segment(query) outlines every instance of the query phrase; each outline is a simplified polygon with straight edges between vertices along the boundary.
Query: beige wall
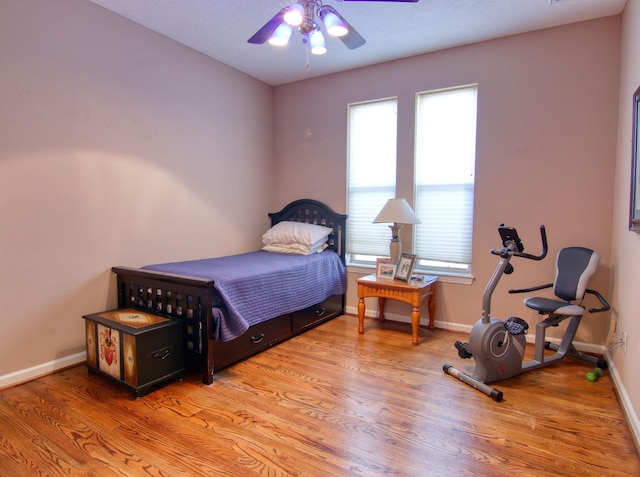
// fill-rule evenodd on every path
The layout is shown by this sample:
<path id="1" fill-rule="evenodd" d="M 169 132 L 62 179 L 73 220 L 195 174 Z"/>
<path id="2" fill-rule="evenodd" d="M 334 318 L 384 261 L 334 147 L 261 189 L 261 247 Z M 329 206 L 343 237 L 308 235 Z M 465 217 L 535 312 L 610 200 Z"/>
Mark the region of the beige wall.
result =
<path id="1" fill-rule="evenodd" d="M 476 281 L 471 285 L 445 283 L 439 288 L 436 320 L 442 326 L 467 330 L 480 316 L 483 289 L 497 262 L 487 251 L 501 245 L 495 228 L 502 222 L 518 227 L 528 252 L 540 251 L 539 225 L 544 224 L 548 232 L 551 258 L 541 262 L 514 260 L 516 273 L 504 279 L 496 291 L 492 311 L 495 316 L 518 315 L 535 324 L 539 315 L 522 307 L 522 296 L 507 295 L 505 290 L 549 282 L 553 279 L 555 253 L 564 246 L 581 245 L 598 250 L 603 258 L 592 286 L 609 296 L 611 218 L 616 136 L 621 17 L 611 17 L 462 47 L 276 87 L 276 200 L 282 202 L 305 195 L 326 201 L 341 212 L 346 211 L 346 131 L 347 103 L 398 96 L 399 135 L 398 154 L 399 196 L 411 197 L 415 92 L 473 83 L 479 84 L 477 157 L 473 254 L 473 271 Z M 606 315 L 586 316 L 577 340 L 605 345 L 610 321 Z M 363 271 L 350 270 L 347 307 L 356 310 L 355 280 Z M 366 305 L 375 309 L 375 299 Z"/>
<path id="2" fill-rule="evenodd" d="M 631 155 L 631 104 L 633 94 L 640 85 L 640 0 L 628 0 L 623 17 L 623 25 L 618 125 L 618 146 L 616 159 L 614 195 L 612 254 L 612 275 L 613 287 L 612 300 L 613 308 L 619 319 L 619 329 L 628 332 L 628 344 L 626 354 L 620 347 L 612 351 L 615 367 L 622 383 L 623 403 L 635 429 L 635 436 L 640 439 L 640 430 L 638 418 L 640 411 L 640 381 L 637 368 L 640 358 L 640 325 L 637 296 L 640 279 L 640 234 L 628 231 L 629 189 L 631 173 L 630 165 Z"/>
<path id="3" fill-rule="evenodd" d="M 116 305 L 111 265 L 139 266 L 148 263 L 219 255 L 256 249 L 267 222 L 273 195 L 272 132 L 269 126 L 273 109 L 272 88 L 84 0 L 3 0 L 0 4 L 0 329 L 0 376 L 60 360 L 85 350 L 82 315 Z"/>

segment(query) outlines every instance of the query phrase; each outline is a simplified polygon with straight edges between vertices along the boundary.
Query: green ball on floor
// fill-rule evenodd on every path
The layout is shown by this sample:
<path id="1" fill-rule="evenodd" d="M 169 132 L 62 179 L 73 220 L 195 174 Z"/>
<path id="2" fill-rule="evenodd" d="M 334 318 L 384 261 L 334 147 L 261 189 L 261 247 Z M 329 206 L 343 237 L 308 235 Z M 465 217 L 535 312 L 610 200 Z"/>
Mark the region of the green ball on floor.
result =
<path id="1" fill-rule="evenodd" d="M 586 378 L 587 380 L 592 382 L 596 381 L 599 377 L 603 376 L 603 371 L 600 367 L 596 367 L 594 370 L 586 373 Z"/>

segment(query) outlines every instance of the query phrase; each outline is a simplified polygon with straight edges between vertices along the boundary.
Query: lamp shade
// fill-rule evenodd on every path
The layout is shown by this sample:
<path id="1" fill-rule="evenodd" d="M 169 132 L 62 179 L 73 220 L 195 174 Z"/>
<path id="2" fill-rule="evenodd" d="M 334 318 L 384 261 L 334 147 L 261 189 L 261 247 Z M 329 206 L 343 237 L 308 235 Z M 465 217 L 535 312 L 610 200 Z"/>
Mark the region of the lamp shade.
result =
<path id="1" fill-rule="evenodd" d="M 419 224 L 421 222 L 404 198 L 394 198 L 387 201 L 387 202 L 380 212 L 373 221 L 373 223 L 387 223 L 410 224 Z"/>

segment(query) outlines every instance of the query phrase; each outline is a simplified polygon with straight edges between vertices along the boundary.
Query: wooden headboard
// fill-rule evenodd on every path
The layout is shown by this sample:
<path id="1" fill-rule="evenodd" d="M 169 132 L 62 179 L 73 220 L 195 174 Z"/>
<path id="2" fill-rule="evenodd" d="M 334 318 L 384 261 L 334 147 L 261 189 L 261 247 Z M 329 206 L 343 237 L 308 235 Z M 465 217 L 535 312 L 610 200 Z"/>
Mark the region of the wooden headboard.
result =
<path id="1" fill-rule="evenodd" d="M 326 205 L 318 201 L 311 199 L 301 199 L 290 203 L 278 212 L 268 214 L 271 219 L 272 226 L 282 221 L 293 221 L 320 225 L 332 228 L 333 232 L 328 239 L 329 248 L 333 249 L 341 258 L 344 264 L 346 252 L 346 225 L 347 215 L 337 213 Z"/>

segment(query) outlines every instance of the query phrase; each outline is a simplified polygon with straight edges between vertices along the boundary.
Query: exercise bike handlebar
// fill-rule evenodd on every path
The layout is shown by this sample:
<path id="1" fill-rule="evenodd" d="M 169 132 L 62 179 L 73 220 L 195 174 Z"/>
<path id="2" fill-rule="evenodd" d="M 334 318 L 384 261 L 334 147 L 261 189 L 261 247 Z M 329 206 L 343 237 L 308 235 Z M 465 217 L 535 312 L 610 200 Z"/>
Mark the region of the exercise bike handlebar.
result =
<path id="1" fill-rule="evenodd" d="M 510 253 L 514 256 L 538 261 L 543 259 L 546 257 L 548 250 L 548 246 L 545 225 L 540 225 L 540 231 L 542 246 L 542 252 L 538 255 L 529 254 L 524 252 L 524 248 L 516 230 L 512 228 L 505 227 L 501 224 L 499 230 L 503 239 L 503 247 L 501 250 L 491 249 L 491 253 L 495 255 L 505 256 L 505 254 Z"/>
<path id="2" fill-rule="evenodd" d="M 544 225 L 540 225 L 540 231 L 543 250 L 540 255 L 533 255 L 524 252 L 524 247 L 515 228 L 500 224 L 498 231 L 502 240 L 503 247 L 499 250 L 492 249 L 490 252 L 501 257 L 497 266 L 487 284 L 483 296 L 482 321 L 486 323 L 490 322 L 491 297 L 502 275 L 512 273 L 514 269 L 510 262 L 511 258 L 514 256 L 535 260 L 542 260 L 546 255 L 548 250 L 546 232 Z"/>
<path id="3" fill-rule="evenodd" d="M 540 231 L 542 247 L 542 251 L 540 255 L 536 255 L 525 253 L 520 251 L 514 252 L 514 256 L 525 258 L 538 261 L 543 259 L 546 257 L 548 250 L 548 246 L 546 233 L 546 229 L 544 225 L 540 225 Z"/>

